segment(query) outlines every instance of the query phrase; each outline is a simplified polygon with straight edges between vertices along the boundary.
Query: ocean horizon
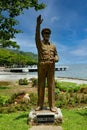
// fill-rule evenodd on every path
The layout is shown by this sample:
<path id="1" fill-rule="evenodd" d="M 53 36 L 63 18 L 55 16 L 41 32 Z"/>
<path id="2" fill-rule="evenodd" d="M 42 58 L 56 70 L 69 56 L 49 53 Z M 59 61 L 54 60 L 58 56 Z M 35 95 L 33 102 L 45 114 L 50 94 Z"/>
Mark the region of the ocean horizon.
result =
<path id="1" fill-rule="evenodd" d="M 59 72 L 61 71 L 56 71 L 55 74 L 56 77 L 64 77 L 68 78 L 66 77 L 70 78 L 74 78 L 87 80 L 87 64 L 71 64 L 69 65 L 65 65 L 69 67 L 64 71 Z M 62 65 L 61 64 L 61 66 L 62 66 Z"/>

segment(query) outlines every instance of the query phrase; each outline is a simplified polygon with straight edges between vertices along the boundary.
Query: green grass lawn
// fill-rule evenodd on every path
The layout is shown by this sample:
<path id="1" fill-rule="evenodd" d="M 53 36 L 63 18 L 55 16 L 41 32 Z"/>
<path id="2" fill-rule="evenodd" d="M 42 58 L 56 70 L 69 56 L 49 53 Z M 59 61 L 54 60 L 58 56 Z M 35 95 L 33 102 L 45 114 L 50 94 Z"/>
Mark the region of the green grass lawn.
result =
<path id="1" fill-rule="evenodd" d="M 63 122 L 62 126 L 64 130 L 87 130 L 87 108 L 85 109 L 80 109 L 82 110 L 74 109 L 63 109 L 62 113 L 63 113 L 64 118 L 64 122 Z"/>
<path id="2" fill-rule="evenodd" d="M 82 109 L 80 110 L 76 109 L 63 109 L 62 111 L 64 120 L 62 125 L 63 129 L 64 130 L 87 130 L 87 109 Z M 31 127 L 28 125 L 27 124 L 28 114 L 30 113 L 26 112 L 15 112 L 17 113 L 5 114 L 0 114 L 0 130 L 27 130 Z"/>
<path id="3" fill-rule="evenodd" d="M 18 113 L 4 114 L 0 114 L 0 130 L 28 130 L 29 126 L 30 125 L 27 125 L 28 112 L 16 112 Z"/>

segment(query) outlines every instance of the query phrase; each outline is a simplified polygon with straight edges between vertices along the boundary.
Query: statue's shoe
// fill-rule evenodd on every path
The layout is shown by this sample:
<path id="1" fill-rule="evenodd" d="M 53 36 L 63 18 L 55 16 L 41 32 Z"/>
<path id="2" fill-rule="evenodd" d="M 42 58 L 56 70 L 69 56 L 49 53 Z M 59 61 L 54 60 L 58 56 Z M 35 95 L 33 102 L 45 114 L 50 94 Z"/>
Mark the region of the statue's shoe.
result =
<path id="1" fill-rule="evenodd" d="M 39 111 L 42 110 L 43 107 L 39 106 L 35 109 L 35 111 Z"/>
<path id="2" fill-rule="evenodd" d="M 50 110 L 50 111 L 55 112 L 57 112 L 57 109 L 55 107 L 51 107 Z"/>

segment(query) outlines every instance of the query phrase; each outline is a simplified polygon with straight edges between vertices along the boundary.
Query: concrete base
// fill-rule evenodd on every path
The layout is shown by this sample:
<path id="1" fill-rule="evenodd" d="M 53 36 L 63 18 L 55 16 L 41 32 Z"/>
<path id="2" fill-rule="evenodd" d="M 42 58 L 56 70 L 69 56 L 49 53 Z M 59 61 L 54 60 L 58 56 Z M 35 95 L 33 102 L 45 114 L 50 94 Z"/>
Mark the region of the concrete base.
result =
<path id="1" fill-rule="evenodd" d="M 38 126 L 33 126 L 28 130 L 62 130 L 64 129 L 60 126 L 58 126 L 54 125 L 56 126 L 52 125 L 36 125 Z"/>
<path id="2" fill-rule="evenodd" d="M 43 110 L 38 111 L 32 110 L 30 111 L 28 119 L 28 124 L 32 124 L 30 125 L 37 124 L 57 124 L 62 123 L 63 119 L 63 116 L 60 108 L 56 108 L 57 111 L 55 112 L 51 112 L 49 108 L 43 108 Z"/>

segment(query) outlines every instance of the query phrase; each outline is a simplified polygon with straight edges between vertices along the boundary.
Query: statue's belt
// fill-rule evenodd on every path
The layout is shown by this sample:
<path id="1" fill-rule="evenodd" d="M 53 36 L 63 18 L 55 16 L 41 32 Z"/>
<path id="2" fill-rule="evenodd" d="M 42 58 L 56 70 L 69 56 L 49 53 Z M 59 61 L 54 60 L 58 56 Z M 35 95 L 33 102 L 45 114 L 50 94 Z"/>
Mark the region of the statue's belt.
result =
<path id="1" fill-rule="evenodd" d="M 45 59 L 47 60 L 41 60 L 38 62 L 43 63 L 54 63 L 54 61 L 49 59 Z"/>

